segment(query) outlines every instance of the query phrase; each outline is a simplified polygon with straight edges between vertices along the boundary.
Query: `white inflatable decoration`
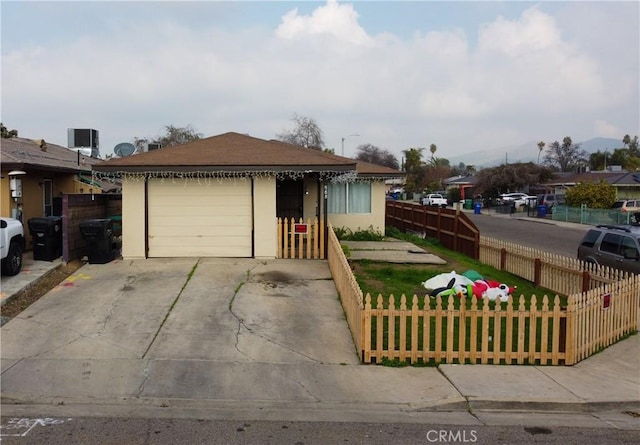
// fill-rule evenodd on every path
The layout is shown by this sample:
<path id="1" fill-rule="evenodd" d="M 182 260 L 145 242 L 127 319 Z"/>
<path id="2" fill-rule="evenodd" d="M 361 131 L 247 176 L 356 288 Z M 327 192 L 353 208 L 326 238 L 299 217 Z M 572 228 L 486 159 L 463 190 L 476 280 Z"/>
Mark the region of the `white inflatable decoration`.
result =
<path id="1" fill-rule="evenodd" d="M 449 287 L 449 284 L 453 278 L 455 281 L 451 287 L 473 285 L 474 282 L 468 278 L 462 275 L 457 274 L 454 270 L 450 273 L 437 275 L 423 282 L 422 284 L 426 289 L 430 290 Z"/>

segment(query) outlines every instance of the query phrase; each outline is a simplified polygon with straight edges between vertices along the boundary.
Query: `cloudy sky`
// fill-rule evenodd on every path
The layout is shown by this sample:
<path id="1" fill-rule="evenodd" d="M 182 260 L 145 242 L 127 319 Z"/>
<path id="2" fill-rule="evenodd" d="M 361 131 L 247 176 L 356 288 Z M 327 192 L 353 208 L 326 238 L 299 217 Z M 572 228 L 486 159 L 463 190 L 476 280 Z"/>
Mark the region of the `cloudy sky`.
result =
<path id="1" fill-rule="evenodd" d="M 540 140 L 553 141 L 570 135 L 574 141 L 639 134 L 640 108 L 640 2 L 457 2 L 335 1 L 320 2 L 214 2 L 1 2 L 1 122 L 22 136 L 66 145 L 66 128 L 98 128 L 102 155 L 109 154 L 117 143 L 161 134 L 165 125 L 192 126 L 206 137 L 234 130 L 267 140 L 292 127 L 292 114 L 314 117 L 324 132 L 325 144 L 340 154 L 343 137 L 346 156 L 353 156 L 358 145 L 368 143 L 390 150 L 400 158 L 402 150 L 436 144 L 440 157 L 454 157 L 465 153 L 507 147 Z"/>

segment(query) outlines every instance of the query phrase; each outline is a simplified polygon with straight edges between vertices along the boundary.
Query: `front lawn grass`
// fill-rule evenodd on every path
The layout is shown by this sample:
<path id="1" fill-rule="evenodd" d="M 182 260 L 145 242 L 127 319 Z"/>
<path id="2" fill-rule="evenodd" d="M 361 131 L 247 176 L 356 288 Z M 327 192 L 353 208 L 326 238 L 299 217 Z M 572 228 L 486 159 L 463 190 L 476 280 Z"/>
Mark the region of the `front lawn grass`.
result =
<path id="1" fill-rule="evenodd" d="M 350 260 L 357 282 L 365 295 L 370 293 L 374 303 L 379 293 L 387 300 L 392 293 L 399 303 L 400 296 L 404 294 L 410 302 L 414 294 L 418 296 L 420 300 L 429 292 L 420 284 L 436 275 L 453 271 L 459 274 L 469 270 L 474 270 L 487 279 L 500 282 L 517 288 L 513 295 L 514 305 L 518 304 L 520 295 L 524 295 L 526 307 L 529 307 L 531 297 L 534 293 L 537 297 L 538 307 L 542 308 L 542 296 L 547 295 L 550 299 L 550 304 L 557 294 L 547 289 L 538 287 L 531 282 L 508 272 L 499 270 L 457 252 L 451 251 L 441 246 L 437 240 L 431 239 L 423 239 L 415 235 L 403 234 L 396 230 L 391 230 L 386 233 L 398 239 L 402 239 L 423 248 L 429 253 L 435 254 L 448 263 L 444 265 L 406 264 L 380 263 L 366 260 L 355 261 Z M 567 297 L 560 295 L 561 305 L 566 306 Z M 431 299 L 433 308 L 435 308 L 435 299 Z M 422 300 L 419 307 L 423 308 Z"/>
<path id="2" fill-rule="evenodd" d="M 411 309 L 413 296 L 417 294 L 419 310 L 427 303 L 431 309 L 436 309 L 436 299 L 428 297 L 428 292 L 421 283 L 436 275 L 453 271 L 460 274 L 468 270 L 474 270 L 486 278 L 516 287 L 513 297 L 513 309 L 518 310 L 520 296 L 524 295 L 526 311 L 530 308 L 531 296 L 536 295 L 538 309 L 542 309 L 543 295 L 549 296 L 549 310 L 553 310 L 553 304 L 556 294 L 550 290 L 534 286 L 532 282 L 481 263 L 464 255 L 445 249 L 437 241 L 391 231 L 393 237 L 411 242 L 440 257 L 446 261 L 447 265 L 401 264 L 380 263 L 367 260 L 350 261 L 356 279 L 364 294 L 370 294 L 372 298 L 372 307 L 376 308 L 378 295 L 382 295 L 384 309 L 389 308 L 389 295 L 394 295 L 396 310 L 400 307 L 401 296 L 406 295 L 407 308 Z M 430 343 L 428 350 L 445 349 L 446 341 L 446 319 L 439 327 L 443 343 L 437 349 L 435 343 L 436 321 L 434 316 L 429 321 Z M 475 339 L 471 339 L 471 321 L 467 318 L 464 350 L 481 349 L 480 324 L 476 325 L 477 335 Z M 524 329 L 525 349 L 529 349 L 529 319 L 525 318 L 523 326 L 517 327 L 517 318 L 513 320 L 511 341 L 512 349 L 517 345 L 518 331 Z M 507 325 L 506 320 L 501 321 L 499 337 L 494 330 L 495 321 L 492 316 L 489 320 L 489 330 L 494 338 L 500 338 L 500 350 L 506 350 Z M 395 317 L 394 328 L 394 344 L 391 349 L 399 350 L 400 328 L 400 317 Z M 383 349 L 389 349 L 388 340 L 389 321 L 385 318 L 383 325 Z M 411 347 L 411 316 L 406 318 L 406 350 Z M 423 350 L 423 331 L 425 323 L 421 321 L 418 325 L 418 349 Z M 372 346 L 375 350 L 377 339 L 377 319 L 372 321 Z M 458 349 L 459 335 L 459 320 L 455 319 L 454 348 Z M 541 320 L 537 319 L 536 350 L 541 343 Z M 567 296 L 559 296 L 561 306 L 567 306 Z M 454 309 L 459 309 L 461 299 L 454 297 Z M 447 309 L 448 296 L 442 300 L 442 309 Z M 550 325 L 547 340 L 550 349 L 550 336 L 554 333 Z M 489 310 L 493 312 L 497 302 L 489 302 Z M 471 298 L 466 298 L 466 308 L 471 309 Z M 482 308 L 483 301 L 478 300 L 478 309 Z M 501 303 L 501 310 L 506 309 L 507 303 Z M 383 364 L 387 362 L 392 360 L 382 360 Z"/>

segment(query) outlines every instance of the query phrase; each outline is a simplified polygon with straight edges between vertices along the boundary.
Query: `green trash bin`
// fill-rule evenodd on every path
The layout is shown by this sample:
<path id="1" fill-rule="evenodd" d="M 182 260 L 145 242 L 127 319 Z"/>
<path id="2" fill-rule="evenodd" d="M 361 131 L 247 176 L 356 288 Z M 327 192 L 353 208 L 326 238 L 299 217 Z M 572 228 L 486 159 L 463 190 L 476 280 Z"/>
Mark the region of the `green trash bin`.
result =
<path id="1" fill-rule="evenodd" d="M 464 204 L 464 209 L 466 209 L 471 210 L 473 207 L 473 200 L 471 199 L 465 199 Z"/>

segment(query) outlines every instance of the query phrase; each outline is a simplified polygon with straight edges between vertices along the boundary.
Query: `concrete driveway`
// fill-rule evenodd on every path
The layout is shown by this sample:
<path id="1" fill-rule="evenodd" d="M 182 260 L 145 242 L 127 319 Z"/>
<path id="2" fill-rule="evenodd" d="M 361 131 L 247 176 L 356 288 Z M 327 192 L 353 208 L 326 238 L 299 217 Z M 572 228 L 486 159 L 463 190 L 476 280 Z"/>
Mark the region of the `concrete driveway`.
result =
<path id="1" fill-rule="evenodd" d="M 326 261 L 231 259 L 151 259 L 82 266 L 74 275 L 2 327 L 2 398 L 4 415 L 18 415 L 45 406 L 47 412 L 62 411 L 67 415 L 163 415 L 228 416 L 227 410 L 251 411 L 254 419 L 280 415 L 286 419 L 310 419 L 347 420 L 350 407 L 375 411 L 366 419 L 390 419 L 389 410 L 406 419 L 406 410 L 418 412 L 421 408 L 454 404 L 464 408 L 464 399 L 444 376 L 433 368 L 393 368 L 360 365 Z M 477 422 L 463 410 L 459 415 L 471 423 Z"/>

